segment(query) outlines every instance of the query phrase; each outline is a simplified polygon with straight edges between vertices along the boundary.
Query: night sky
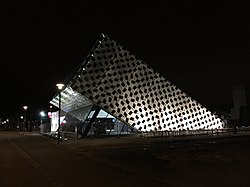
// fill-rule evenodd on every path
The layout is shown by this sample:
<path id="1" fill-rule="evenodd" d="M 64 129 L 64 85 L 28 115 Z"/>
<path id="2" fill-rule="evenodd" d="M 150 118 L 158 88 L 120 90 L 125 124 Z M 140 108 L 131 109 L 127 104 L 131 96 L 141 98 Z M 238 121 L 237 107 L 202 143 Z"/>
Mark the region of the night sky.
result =
<path id="1" fill-rule="evenodd" d="M 232 85 L 243 84 L 250 90 L 250 13 L 250 2 L 242 1 L 237 4 L 226 1 L 204 3 L 192 1 L 182 3 L 175 1 L 167 1 L 163 3 L 155 1 L 149 1 L 139 4 L 117 1 L 97 3 L 74 4 L 68 4 L 58 1 L 58 4 L 54 3 L 45 4 L 33 3 L 29 4 L 21 3 L 11 3 L 1 5 L 0 22 L 1 26 L 0 33 L 1 46 L 0 65 L 1 90 L 0 115 L 5 118 L 10 117 L 19 117 L 23 112 L 22 105 L 29 105 L 29 116 L 36 116 L 40 110 L 48 110 L 50 101 L 57 91 L 56 83 L 63 81 L 73 68 L 81 63 L 101 33 L 105 33 L 159 72 L 169 80 L 206 107 L 232 107 Z M 250 96 L 248 91 L 248 102 Z"/>

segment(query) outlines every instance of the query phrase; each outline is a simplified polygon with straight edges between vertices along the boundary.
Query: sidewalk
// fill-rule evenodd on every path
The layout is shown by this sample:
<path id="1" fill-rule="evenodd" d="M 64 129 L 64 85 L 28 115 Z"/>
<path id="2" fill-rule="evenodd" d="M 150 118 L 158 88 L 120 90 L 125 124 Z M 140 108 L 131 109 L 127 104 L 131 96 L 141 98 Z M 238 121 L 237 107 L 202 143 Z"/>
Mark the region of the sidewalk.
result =
<path id="1" fill-rule="evenodd" d="M 72 149 L 82 149 L 80 148 L 89 149 L 104 149 L 108 148 L 108 149 L 112 148 L 123 147 L 130 147 L 143 146 L 148 145 L 154 143 L 167 143 L 170 145 L 176 142 L 198 141 L 200 140 L 202 141 L 207 140 L 210 142 L 214 142 L 220 140 L 220 141 L 227 140 L 238 137 L 243 137 L 250 136 L 250 132 L 246 134 L 231 134 L 225 135 L 227 134 L 221 135 L 206 135 L 186 136 L 164 137 L 145 137 L 138 135 L 124 136 L 102 137 L 88 137 L 80 139 L 75 140 L 61 141 L 61 145 L 68 147 L 72 147 Z"/>

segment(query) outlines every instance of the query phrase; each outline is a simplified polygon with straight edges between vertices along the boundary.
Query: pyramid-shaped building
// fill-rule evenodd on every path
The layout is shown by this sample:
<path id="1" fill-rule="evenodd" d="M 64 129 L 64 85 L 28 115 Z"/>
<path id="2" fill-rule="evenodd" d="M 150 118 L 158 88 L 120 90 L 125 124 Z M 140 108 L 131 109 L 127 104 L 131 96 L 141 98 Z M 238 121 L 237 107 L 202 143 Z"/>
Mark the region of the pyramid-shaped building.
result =
<path id="1" fill-rule="evenodd" d="M 223 122 L 213 114 L 161 75 L 120 45 L 106 35 L 102 34 L 80 67 L 77 69 L 66 83 L 66 88 L 62 93 L 62 109 L 81 122 L 86 125 L 86 120 L 90 114 L 93 106 L 97 107 L 127 125 L 134 128 L 139 131 L 163 131 L 186 130 L 211 129 L 223 128 Z M 58 95 L 50 102 L 56 106 L 58 105 Z"/>

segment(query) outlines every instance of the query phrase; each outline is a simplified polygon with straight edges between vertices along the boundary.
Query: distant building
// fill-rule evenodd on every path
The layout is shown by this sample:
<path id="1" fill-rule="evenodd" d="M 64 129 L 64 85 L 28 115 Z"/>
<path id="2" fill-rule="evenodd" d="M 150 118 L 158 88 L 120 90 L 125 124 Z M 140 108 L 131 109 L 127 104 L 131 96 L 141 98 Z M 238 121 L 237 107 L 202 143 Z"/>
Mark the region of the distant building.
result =
<path id="1" fill-rule="evenodd" d="M 236 85 L 232 87 L 233 101 L 233 107 L 231 110 L 232 118 L 234 121 L 234 125 L 239 126 L 249 126 L 250 124 L 250 109 L 247 105 L 246 90 L 244 85 Z"/>
<path id="2" fill-rule="evenodd" d="M 72 130 L 77 125 L 83 135 L 94 134 L 116 134 L 136 132 L 161 131 L 174 131 L 223 128 L 224 122 L 220 119 L 165 78 L 139 59 L 138 59 L 129 51 L 125 49 L 119 44 L 105 35 L 101 36 L 92 49 L 84 61 L 65 81 L 66 88 L 61 92 L 62 100 L 61 108 L 66 113 L 65 120 L 66 121 L 63 128 Z M 51 104 L 58 107 L 58 94 L 52 99 Z"/>

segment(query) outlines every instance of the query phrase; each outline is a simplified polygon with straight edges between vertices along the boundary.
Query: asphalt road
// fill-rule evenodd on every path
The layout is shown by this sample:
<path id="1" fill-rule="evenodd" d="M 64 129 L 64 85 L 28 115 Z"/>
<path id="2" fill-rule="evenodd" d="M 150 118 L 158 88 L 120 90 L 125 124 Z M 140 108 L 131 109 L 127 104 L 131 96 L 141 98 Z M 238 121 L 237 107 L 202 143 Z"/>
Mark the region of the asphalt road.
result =
<path id="1" fill-rule="evenodd" d="M 165 186 L 198 187 L 217 187 L 225 186 L 229 187 L 242 186 L 246 187 L 250 186 L 250 136 L 246 134 L 239 135 L 237 134 L 231 136 L 210 136 L 179 137 L 173 138 L 168 137 L 148 138 L 133 137 L 109 138 L 97 138 L 80 140 L 76 143 L 63 144 L 66 149 L 71 153 L 80 158 L 87 158 L 97 162 L 105 164 L 139 175 L 165 183 Z"/>
<path id="2" fill-rule="evenodd" d="M 61 145 L 57 145 L 56 140 L 51 140 L 46 137 L 33 133 L 24 134 L 19 134 L 16 132 L 0 132 L 0 186 L 2 187 L 37 186 L 35 187 L 44 186 L 53 186 L 55 187 L 68 186 L 72 187 L 77 186 L 135 186 L 171 186 L 171 185 L 163 181 L 158 180 L 126 170 L 107 164 L 95 161 L 95 159 L 86 159 L 86 158 L 70 152 Z"/>
<path id="3" fill-rule="evenodd" d="M 164 186 L 199 187 L 244 186 L 248 187 L 250 183 L 250 135 L 238 136 L 206 136 L 170 138 L 169 137 L 157 138 L 128 137 L 92 138 L 81 139 L 76 142 L 73 140 L 64 141 L 57 145 L 57 140 L 34 133 L 20 134 L 16 132 L 10 133 L 0 133 L 0 186 L 72 186 L 134 186 L 139 187 Z"/>

